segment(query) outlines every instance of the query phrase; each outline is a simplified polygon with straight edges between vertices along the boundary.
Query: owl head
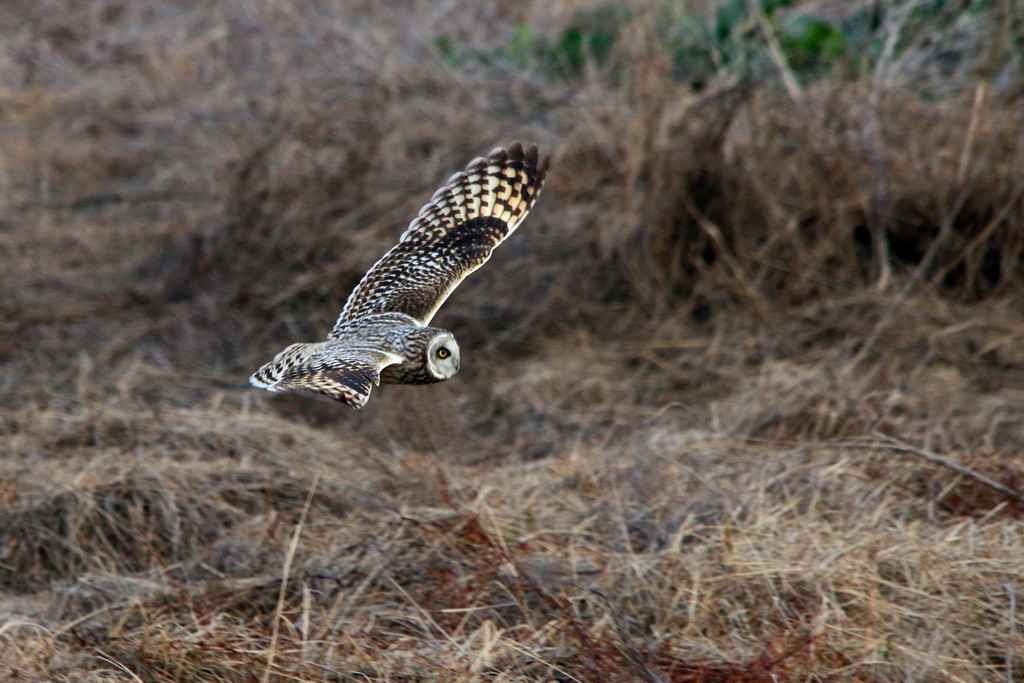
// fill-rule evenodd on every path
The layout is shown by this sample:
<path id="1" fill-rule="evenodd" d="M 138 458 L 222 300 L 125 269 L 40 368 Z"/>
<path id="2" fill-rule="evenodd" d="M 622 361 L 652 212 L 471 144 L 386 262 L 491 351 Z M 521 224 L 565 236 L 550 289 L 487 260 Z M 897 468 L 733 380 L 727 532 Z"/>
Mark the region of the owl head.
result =
<path id="1" fill-rule="evenodd" d="M 401 364 L 388 366 L 381 371 L 379 380 L 383 383 L 406 384 L 428 384 L 446 380 L 458 373 L 460 366 L 460 349 L 451 332 L 440 328 L 404 326 L 395 329 L 389 336 L 396 353 L 405 359 Z"/>
<path id="2" fill-rule="evenodd" d="M 424 362 L 427 373 L 434 381 L 441 381 L 449 379 L 460 370 L 460 352 L 459 347 L 452 333 L 445 330 L 437 330 L 437 334 L 432 337 L 426 345 L 425 351 Z"/>

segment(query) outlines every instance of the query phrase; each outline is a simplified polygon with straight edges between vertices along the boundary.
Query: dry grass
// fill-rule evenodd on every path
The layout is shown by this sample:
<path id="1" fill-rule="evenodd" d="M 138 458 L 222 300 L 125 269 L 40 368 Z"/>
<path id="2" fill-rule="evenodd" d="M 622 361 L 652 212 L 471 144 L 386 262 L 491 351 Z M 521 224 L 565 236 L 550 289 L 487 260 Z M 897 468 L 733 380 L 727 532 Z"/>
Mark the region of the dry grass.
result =
<path id="1" fill-rule="evenodd" d="M 878 54 L 814 75 L 768 57 L 786 23 L 755 22 L 736 38 L 765 44 L 764 71 L 742 80 L 736 63 L 720 63 L 696 81 L 666 46 L 664 29 L 682 9 L 638 1 L 615 15 L 615 46 L 568 71 L 537 43 L 522 53 L 522 25 L 555 37 L 598 3 L 202 3 L 10 2 L 0 12 L 0 679 L 73 681 L 442 680 L 463 681 L 1012 681 L 1024 676 L 1024 504 L 982 480 L 1024 491 L 1024 266 L 1024 145 L 1019 48 L 1024 36 L 1005 3 L 949 3 L 933 19 L 939 33 L 920 30 L 921 3 L 888 3 L 877 13 Z M 458 379 L 433 387 L 382 387 L 364 410 L 250 390 L 244 378 L 286 342 L 322 336 L 357 278 L 389 245 L 437 184 L 475 155 L 512 140 L 536 141 L 555 155 L 548 188 L 523 230 L 457 292 L 436 321 L 457 334 L 467 360 Z M 847 16 L 867 4 L 803 2 L 786 16 Z M 697 16 L 711 17 L 725 2 L 692 3 Z"/>

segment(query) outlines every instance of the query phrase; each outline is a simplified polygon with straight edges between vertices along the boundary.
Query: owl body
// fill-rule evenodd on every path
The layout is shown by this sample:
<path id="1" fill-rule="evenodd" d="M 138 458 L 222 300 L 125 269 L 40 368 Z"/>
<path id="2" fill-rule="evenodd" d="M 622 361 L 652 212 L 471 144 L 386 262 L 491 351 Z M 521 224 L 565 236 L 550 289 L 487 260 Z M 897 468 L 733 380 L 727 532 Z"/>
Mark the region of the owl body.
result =
<path id="1" fill-rule="evenodd" d="M 401 314 L 388 313 L 368 316 L 337 326 L 328 337 L 353 348 L 366 346 L 388 352 L 402 359 L 400 363 L 384 367 L 380 373 L 380 383 L 393 384 L 428 384 L 446 380 L 458 372 L 460 364 L 459 347 L 451 332 L 442 328 L 418 326 L 411 317 Z"/>
<path id="2" fill-rule="evenodd" d="M 516 229 L 536 200 L 546 175 L 548 159 L 540 159 L 535 145 L 525 150 L 518 144 L 493 150 L 487 157 L 476 159 L 435 193 L 394 246 L 365 275 L 350 296 L 336 324 L 324 342 L 292 344 L 249 377 L 252 385 L 272 391 L 314 391 L 359 409 L 367 401 L 372 387 L 381 383 L 404 384 L 427 384 L 447 380 L 458 372 L 461 363 L 460 350 L 452 332 L 428 325 L 435 312 L 464 278 L 485 263 L 495 247 Z"/>
<path id="3" fill-rule="evenodd" d="M 410 325 L 392 315 L 380 315 L 359 320 L 334 331 L 328 341 L 292 344 L 256 372 L 250 379 L 253 385 L 273 391 L 302 390 L 314 391 L 345 402 L 349 392 L 368 393 L 370 386 L 378 384 L 427 384 L 443 381 L 455 375 L 460 367 L 460 351 L 452 333 L 441 328 Z M 375 365 L 386 363 L 382 368 L 374 370 Z"/>

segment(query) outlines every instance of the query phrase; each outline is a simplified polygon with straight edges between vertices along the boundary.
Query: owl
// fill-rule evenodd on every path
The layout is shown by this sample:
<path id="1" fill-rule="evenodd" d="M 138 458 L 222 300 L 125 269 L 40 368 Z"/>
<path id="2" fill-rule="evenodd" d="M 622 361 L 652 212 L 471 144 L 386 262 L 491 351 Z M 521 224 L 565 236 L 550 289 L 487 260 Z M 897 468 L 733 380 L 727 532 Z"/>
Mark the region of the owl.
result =
<path id="1" fill-rule="evenodd" d="M 250 376 L 251 385 L 272 391 L 302 391 L 322 394 L 358 409 L 367 403 L 372 387 L 381 383 L 426 384 L 448 380 L 460 370 L 460 348 L 451 331 L 428 325 L 438 309 L 464 278 L 484 264 L 496 247 L 512 234 L 533 206 L 545 180 L 550 157 L 539 157 L 536 145 L 525 149 L 518 143 L 492 150 L 486 157 L 472 160 L 464 171 L 454 174 L 420 211 L 395 246 L 373 265 L 354 289 L 326 341 L 291 344 Z"/>

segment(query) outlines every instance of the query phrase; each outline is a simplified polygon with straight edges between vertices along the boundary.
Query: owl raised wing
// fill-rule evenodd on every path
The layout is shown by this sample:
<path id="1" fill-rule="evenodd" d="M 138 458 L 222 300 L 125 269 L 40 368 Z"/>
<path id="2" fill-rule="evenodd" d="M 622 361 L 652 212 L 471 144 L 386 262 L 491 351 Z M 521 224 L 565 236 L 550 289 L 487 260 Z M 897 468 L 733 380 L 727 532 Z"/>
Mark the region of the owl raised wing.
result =
<path id="1" fill-rule="evenodd" d="M 423 326 L 428 324 L 438 309 L 464 278 L 484 264 L 498 245 L 513 233 L 535 203 L 546 176 L 549 158 L 540 159 L 536 145 L 525 149 L 516 143 L 506 148 L 495 148 L 485 157 L 472 160 L 465 170 L 455 174 L 437 191 L 402 235 L 398 244 L 385 254 L 366 274 L 351 294 L 335 326 L 335 331 L 354 319 L 380 312 L 404 313 Z"/>

